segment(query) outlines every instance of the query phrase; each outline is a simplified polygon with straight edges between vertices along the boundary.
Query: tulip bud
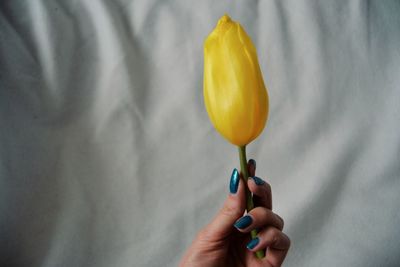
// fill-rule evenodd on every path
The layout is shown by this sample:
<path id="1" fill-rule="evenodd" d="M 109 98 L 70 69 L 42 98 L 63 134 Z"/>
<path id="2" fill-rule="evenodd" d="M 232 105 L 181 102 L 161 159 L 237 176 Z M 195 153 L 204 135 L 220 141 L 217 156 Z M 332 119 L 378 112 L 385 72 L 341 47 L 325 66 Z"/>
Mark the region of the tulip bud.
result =
<path id="1" fill-rule="evenodd" d="M 238 146 L 245 146 L 259 136 L 264 128 L 268 114 L 268 96 L 259 65 L 255 48 L 250 38 L 239 23 L 231 20 L 229 16 L 223 15 L 218 22 L 216 27 L 205 40 L 204 47 L 204 99 L 207 112 L 212 123 L 219 133 L 231 143 Z"/>

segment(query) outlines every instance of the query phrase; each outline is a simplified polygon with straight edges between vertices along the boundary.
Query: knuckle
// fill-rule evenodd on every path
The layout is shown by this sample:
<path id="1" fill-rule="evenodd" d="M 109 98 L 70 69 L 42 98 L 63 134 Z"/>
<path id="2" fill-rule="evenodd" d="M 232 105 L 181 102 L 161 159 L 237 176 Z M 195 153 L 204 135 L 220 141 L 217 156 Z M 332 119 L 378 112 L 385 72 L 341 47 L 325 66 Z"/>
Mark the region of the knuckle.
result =
<path id="1" fill-rule="evenodd" d="M 255 207 L 250 213 L 254 215 L 254 216 L 259 218 L 263 221 L 267 220 L 270 215 L 271 212 L 266 208 L 262 207 Z"/>
<path id="2" fill-rule="evenodd" d="M 272 243 L 276 243 L 279 239 L 281 235 L 281 231 L 276 228 L 271 228 L 271 239 Z"/>
<path id="3" fill-rule="evenodd" d="M 283 240 L 284 245 L 283 249 L 287 250 L 289 249 L 291 245 L 291 241 L 290 239 L 285 233 L 281 232 L 281 237 Z"/>
<path id="4" fill-rule="evenodd" d="M 208 228 L 203 228 L 205 229 L 200 230 L 196 236 L 193 242 L 193 243 L 198 250 L 200 251 L 207 250 L 207 247 L 214 242 L 214 238 L 215 239 L 212 233 Z"/>
<path id="5" fill-rule="evenodd" d="M 230 217 L 240 217 L 242 215 L 240 210 L 237 206 L 228 204 L 227 204 L 222 207 L 221 212 L 224 215 Z"/>
<path id="6" fill-rule="evenodd" d="M 256 188 L 256 194 L 265 199 L 267 199 L 272 195 L 272 191 L 271 186 L 267 183 L 266 183 L 262 186 L 260 186 Z"/>
<path id="7" fill-rule="evenodd" d="M 204 228 L 200 230 L 197 235 L 195 239 L 196 240 L 203 241 L 207 242 L 210 238 L 211 240 L 212 234 L 208 229 L 209 228 Z"/>
<path id="8" fill-rule="evenodd" d="M 272 188 L 270 184 L 269 183 L 265 183 L 266 192 L 269 194 L 272 192 Z"/>
<path id="9" fill-rule="evenodd" d="M 269 209 L 262 207 L 257 207 L 255 211 L 255 212 L 263 222 L 267 222 L 265 223 L 272 221 L 273 217 L 272 216 L 272 211 L 269 210 Z"/>
<path id="10" fill-rule="evenodd" d="M 280 221 L 280 225 L 281 231 L 284 227 L 284 221 L 282 217 L 277 214 L 275 214 L 278 219 Z"/>

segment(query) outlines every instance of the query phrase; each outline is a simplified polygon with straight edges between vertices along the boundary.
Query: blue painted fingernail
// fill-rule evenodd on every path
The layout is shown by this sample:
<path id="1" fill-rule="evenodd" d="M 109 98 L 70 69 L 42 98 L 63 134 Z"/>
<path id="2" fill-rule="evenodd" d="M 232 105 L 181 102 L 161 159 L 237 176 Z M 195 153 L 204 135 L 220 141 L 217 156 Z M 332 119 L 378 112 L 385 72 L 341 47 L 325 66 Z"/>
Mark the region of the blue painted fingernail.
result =
<path id="1" fill-rule="evenodd" d="M 252 222 L 253 221 L 251 217 L 247 215 L 246 215 L 235 222 L 234 226 L 239 229 L 244 229 L 248 227 Z"/>
<path id="2" fill-rule="evenodd" d="M 239 184 L 240 178 L 238 170 L 235 168 L 233 171 L 231 176 L 229 190 L 230 188 L 230 193 L 235 194 L 237 192 Z"/>
<path id="3" fill-rule="evenodd" d="M 256 184 L 257 185 L 264 185 L 266 182 L 260 178 L 255 176 L 252 177 L 252 178 Z"/>
<path id="4" fill-rule="evenodd" d="M 251 164 L 255 167 L 253 168 L 256 169 L 256 161 L 254 159 L 250 159 L 249 162 Z"/>
<path id="5" fill-rule="evenodd" d="M 260 240 L 259 241 L 259 237 L 256 237 L 253 239 L 248 243 L 246 247 L 250 250 L 256 247 L 258 244 Z"/>

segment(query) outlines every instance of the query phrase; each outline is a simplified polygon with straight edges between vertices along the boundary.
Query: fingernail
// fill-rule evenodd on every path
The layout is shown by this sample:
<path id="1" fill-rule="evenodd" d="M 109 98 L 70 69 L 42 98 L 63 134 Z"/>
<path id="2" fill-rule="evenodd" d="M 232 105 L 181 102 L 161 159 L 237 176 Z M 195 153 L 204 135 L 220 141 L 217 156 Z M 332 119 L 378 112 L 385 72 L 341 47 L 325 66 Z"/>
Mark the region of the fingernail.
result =
<path id="1" fill-rule="evenodd" d="M 266 182 L 260 178 L 255 176 L 254 176 L 252 177 L 251 177 L 254 181 L 256 184 L 257 185 L 264 185 Z"/>
<path id="2" fill-rule="evenodd" d="M 256 247 L 258 244 L 260 240 L 259 241 L 259 237 L 256 237 L 253 239 L 248 243 L 246 247 L 250 250 Z"/>
<path id="3" fill-rule="evenodd" d="M 256 161 L 254 159 L 250 159 L 249 162 L 251 164 L 255 167 L 253 168 L 256 169 Z"/>
<path id="4" fill-rule="evenodd" d="M 239 229 L 244 229 L 248 227 L 252 222 L 253 221 L 251 217 L 247 215 L 246 215 L 235 222 L 234 226 Z"/>
<path id="5" fill-rule="evenodd" d="M 240 178 L 238 170 L 235 168 L 232 173 L 230 181 L 230 185 L 229 190 L 230 188 L 230 193 L 235 194 L 237 192 L 239 184 Z"/>

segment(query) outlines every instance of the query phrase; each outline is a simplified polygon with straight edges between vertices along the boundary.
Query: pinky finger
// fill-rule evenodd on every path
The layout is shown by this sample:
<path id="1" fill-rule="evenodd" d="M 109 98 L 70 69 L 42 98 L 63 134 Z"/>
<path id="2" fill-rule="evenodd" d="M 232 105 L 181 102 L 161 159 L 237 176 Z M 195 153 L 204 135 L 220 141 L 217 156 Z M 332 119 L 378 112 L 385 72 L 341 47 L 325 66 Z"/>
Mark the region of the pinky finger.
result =
<path id="1" fill-rule="evenodd" d="M 278 229 L 274 227 L 270 226 L 262 230 L 255 239 L 252 240 L 248 243 L 247 248 L 252 251 L 263 250 L 267 249 L 266 256 L 262 261 L 267 261 L 270 265 L 275 266 L 281 266 L 281 265 L 285 258 L 290 246 L 290 240 L 287 235 Z"/>

